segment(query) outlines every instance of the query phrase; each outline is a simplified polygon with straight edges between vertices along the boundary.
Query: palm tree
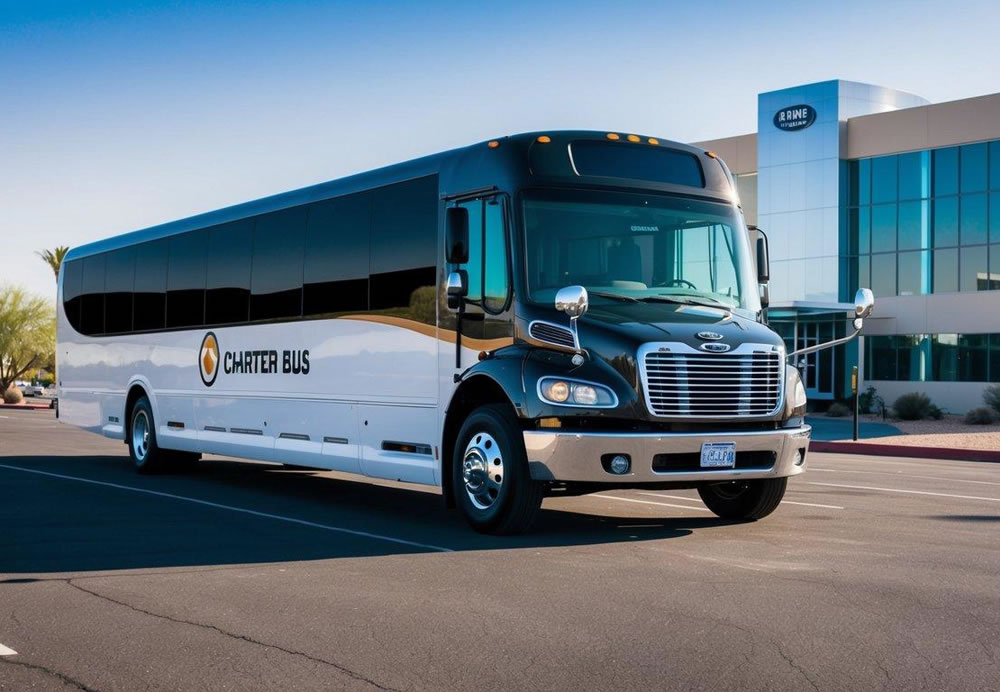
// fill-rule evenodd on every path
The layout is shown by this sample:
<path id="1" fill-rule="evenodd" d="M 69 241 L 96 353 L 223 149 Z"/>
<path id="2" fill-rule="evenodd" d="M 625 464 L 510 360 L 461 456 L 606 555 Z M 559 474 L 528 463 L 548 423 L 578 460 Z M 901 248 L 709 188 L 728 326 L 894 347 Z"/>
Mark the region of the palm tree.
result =
<path id="1" fill-rule="evenodd" d="M 58 246 L 52 250 L 36 251 L 36 254 L 44 260 L 52 269 L 57 280 L 62 261 L 69 248 L 65 246 Z"/>

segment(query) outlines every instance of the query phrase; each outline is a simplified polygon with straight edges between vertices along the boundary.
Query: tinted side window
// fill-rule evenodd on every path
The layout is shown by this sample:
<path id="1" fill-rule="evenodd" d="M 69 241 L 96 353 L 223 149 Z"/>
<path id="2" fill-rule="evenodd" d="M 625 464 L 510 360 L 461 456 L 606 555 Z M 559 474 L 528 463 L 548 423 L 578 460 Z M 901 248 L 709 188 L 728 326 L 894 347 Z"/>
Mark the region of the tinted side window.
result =
<path id="1" fill-rule="evenodd" d="M 101 254 L 83 258 L 81 317 L 81 332 L 88 335 L 98 335 L 104 333 L 105 254 Z"/>
<path id="2" fill-rule="evenodd" d="M 307 213 L 306 207 L 301 206 L 257 217 L 254 233 L 251 290 L 250 320 L 259 320 L 297 317 L 301 315 L 302 305 L 303 249 Z"/>
<path id="3" fill-rule="evenodd" d="M 205 231 L 196 231 L 170 237 L 168 241 L 167 284 L 167 328 L 198 326 L 204 324 L 204 298 L 206 282 L 205 243 Z"/>
<path id="4" fill-rule="evenodd" d="M 81 298 L 82 260 L 74 260 L 64 263 L 63 272 L 63 305 L 68 321 L 77 332 L 81 331 L 80 317 L 81 307 Z"/>
<path id="5" fill-rule="evenodd" d="M 466 297 L 469 302 L 478 303 L 482 298 L 483 258 L 483 233 L 484 203 L 482 199 L 477 199 L 473 201 L 464 202 L 460 205 L 468 210 L 469 224 L 469 261 L 459 268 L 465 269 L 468 275 L 468 293 Z"/>
<path id="6" fill-rule="evenodd" d="M 304 282 L 304 315 L 313 315 L 364 311 L 368 309 L 368 298 L 371 210 L 372 194 L 359 193 L 310 205 L 305 243 Z"/>
<path id="7" fill-rule="evenodd" d="M 132 331 L 133 303 L 133 294 L 135 267 L 135 247 L 127 247 L 107 254 L 105 290 L 106 324 L 106 333 L 126 333 Z"/>
<path id="8" fill-rule="evenodd" d="M 429 324 L 436 323 L 436 271 L 438 196 L 437 175 L 388 186 L 375 190 L 371 250 L 370 310 L 383 311 Z"/>
<path id="9" fill-rule="evenodd" d="M 134 282 L 134 313 L 133 330 L 140 331 L 162 329 L 165 325 L 165 315 L 167 272 L 167 239 L 139 244 L 136 248 L 136 264 L 137 270 Z"/>
<path id="10" fill-rule="evenodd" d="M 505 231 L 503 199 L 493 198 L 485 202 L 484 235 L 483 245 L 484 249 L 483 303 L 487 311 L 494 313 L 501 311 L 506 305 L 509 292 L 507 238 Z"/>
<path id="11" fill-rule="evenodd" d="M 248 219 L 218 226 L 208 229 L 208 270 L 205 308 L 205 324 L 222 324 L 243 323 L 248 320 L 249 313 L 252 251 L 254 220 Z"/>

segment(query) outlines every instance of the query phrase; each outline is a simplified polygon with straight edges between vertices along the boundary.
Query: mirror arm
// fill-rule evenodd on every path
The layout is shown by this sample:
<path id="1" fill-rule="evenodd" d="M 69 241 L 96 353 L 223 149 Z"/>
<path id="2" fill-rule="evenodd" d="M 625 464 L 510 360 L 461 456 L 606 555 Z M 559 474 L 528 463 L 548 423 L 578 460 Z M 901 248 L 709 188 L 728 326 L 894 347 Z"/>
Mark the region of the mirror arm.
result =
<path id="1" fill-rule="evenodd" d="M 791 358 L 812 353 L 829 348 L 850 342 L 861 332 L 861 325 L 857 323 L 861 320 L 855 320 L 855 331 L 849 335 L 829 342 L 804 348 L 787 354 L 785 358 Z"/>

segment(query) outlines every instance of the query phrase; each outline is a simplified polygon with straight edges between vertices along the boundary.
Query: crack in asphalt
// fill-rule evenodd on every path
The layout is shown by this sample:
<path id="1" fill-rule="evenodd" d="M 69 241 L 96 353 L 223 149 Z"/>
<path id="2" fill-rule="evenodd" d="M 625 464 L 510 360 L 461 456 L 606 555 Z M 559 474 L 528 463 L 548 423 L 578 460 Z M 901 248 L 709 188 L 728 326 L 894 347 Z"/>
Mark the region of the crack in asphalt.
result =
<path id="1" fill-rule="evenodd" d="M 0 659 L 0 663 L 18 666 L 42 672 L 50 676 L 61 680 L 65 683 L 85 692 L 99 692 L 94 688 L 90 687 L 79 681 L 74 679 L 67 675 L 53 670 L 41 665 L 31 663 L 26 661 L 14 660 L 4 657 Z"/>
<path id="2" fill-rule="evenodd" d="M 176 618 L 147 610 L 102 594 L 74 583 L 72 579 L 65 579 L 66 584 L 80 591 L 95 597 L 148 616 L 179 624 L 193 626 L 214 631 L 224 636 L 260 646 L 273 649 L 289 655 L 296 656 L 321 664 L 332 667 L 353 679 L 370 685 L 380 690 L 384 690 L 388 692 L 402 692 L 401 690 L 383 685 L 338 663 L 317 657 L 304 652 L 285 648 L 281 646 L 255 639 L 247 635 L 230 632 L 212 624 Z"/>

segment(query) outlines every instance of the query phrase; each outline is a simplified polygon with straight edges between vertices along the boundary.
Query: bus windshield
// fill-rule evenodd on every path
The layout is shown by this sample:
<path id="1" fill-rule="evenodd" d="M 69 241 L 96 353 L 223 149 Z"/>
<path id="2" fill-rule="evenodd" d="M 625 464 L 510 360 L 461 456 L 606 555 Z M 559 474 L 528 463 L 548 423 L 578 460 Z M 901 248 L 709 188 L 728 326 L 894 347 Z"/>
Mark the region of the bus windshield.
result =
<path id="1" fill-rule="evenodd" d="M 751 262 L 747 234 L 739 211 L 732 205 L 658 194 L 641 194 L 606 191 L 537 190 L 524 193 L 524 216 L 528 298 L 535 303 L 551 304 L 560 287 L 583 284 L 591 294 L 608 300 L 705 304 L 754 313 L 760 309 L 756 280 Z"/>

